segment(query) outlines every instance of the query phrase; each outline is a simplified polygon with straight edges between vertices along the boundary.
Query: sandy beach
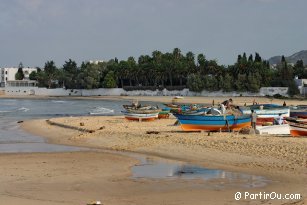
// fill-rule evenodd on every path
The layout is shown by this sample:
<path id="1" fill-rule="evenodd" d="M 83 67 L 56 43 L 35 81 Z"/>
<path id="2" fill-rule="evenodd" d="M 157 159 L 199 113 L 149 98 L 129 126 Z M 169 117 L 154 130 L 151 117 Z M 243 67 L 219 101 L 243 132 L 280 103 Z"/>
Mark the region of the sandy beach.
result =
<path id="1" fill-rule="evenodd" d="M 51 143 L 79 146 L 99 149 L 84 152 L 56 153 L 0 154 L 0 163 L 5 165 L 0 168 L 2 174 L 0 178 L 0 204 L 74 204 L 83 204 L 95 200 L 100 200 L 105 204 L 222 204 L 306 204 L 307 190 L 307 138 L 297 138 L 277 136 L 266 136 L 248 135 L 236 133 L 218 133 L 182 132 L 179 126 L 174 126 L 175 118 L 157 120 L 152 122 L 133 122 L 125 120 L 122 116 L 98 116 L 94 117 L 72 117 L 48 119 L 49 123 L 44 120 L 33 120 L 22 122 L 22 127 L 28 132 L 45 137 Z M 205 182 L 200 179 L 194 180 L 132 179 L 130 167 L 138 163 L 136 159 L 122 153 L 124 151 L 145 154 L 152 157 L 191 163 L 208 168 L 239 172 L 267 177 L 268 181 L 267 185 L 263 187 L 249 188 L 237 187 L 213 188 L 205 184 L 217 182 Z M 258 193 L 301 194 L 301 199 L 290 200 L 282 199 L 250 199 L 235 201 L 234 194 L 239 191 L 243 192 Z M 213 100 L 209 98 L 185 98 L 183 102 L 208 103 Z M 170 97 L 159 97 L 154 101 L 163 102 L 169 101 Z M 238 98 L 233 98 L 235 102 L 244 103 L 248 99 Z M 142 97 L 142 101 L 153 101 L 154 97 Z M 287 103 L 304 104 L 300 101 L 287 101 Z M 118 153 L 109 153 L 102 150 L 114 150 Z M 131 99 L 131 97 L 117 97 L 121 100 Z M 270 100 L 265 98 L 260 102 L 264 103 Z M 157 134 L 146 134 L 153 130 Z M 77 131 L 81 128 L 88 131 Z M 57 127 L 59 125 L 70 128 Z M 267 103 L 278 103 L 273 101 Z"/>

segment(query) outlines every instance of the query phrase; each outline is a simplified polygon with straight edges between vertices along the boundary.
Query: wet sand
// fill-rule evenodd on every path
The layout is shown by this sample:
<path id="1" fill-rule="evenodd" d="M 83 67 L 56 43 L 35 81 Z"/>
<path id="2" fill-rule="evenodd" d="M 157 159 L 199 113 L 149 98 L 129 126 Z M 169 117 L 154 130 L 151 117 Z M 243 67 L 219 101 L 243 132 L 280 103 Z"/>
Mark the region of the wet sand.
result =
<path id="1" fill-rule="evenodd" d="M 62 153 L 0 154 L 0 166 L 0 204 L 24 204 L 28 205 L 45 204 L 85 204 L 94 200 L 100 200 L 105 204 L 162 204 L 252 204 L 307 204 L 306 198 L 307 192 L 306 184 L 307 180 L 307 138 L 297 138 L 287 137 L 246 135 L 235 133 L 216 133 L 212 134 L 195 132 L 191 133 L 182 132 L 179 126 L 173 126 L 175 119 L 158 120 L 151 122 L 130 122 L 120 116 L 114 117 L 72 117 L 48 119 L 52 121 L 67 126 L 92 130 L 92 133 L 78 131 L 48 124 L 45 120 L 34 120 L 23 122 L 22 127 L 28 132 L 45 137 L 50 143 L 72 145 L 119 151 L 119 154 L 112 154 L 98 151 Z M 130 167 L 138 162 L 129 156 L 120 154 L 120 151 L 129 151 L 191 163 L 209 168 L 229 170 L 263 176 L 270 180 L 267 186 L 255 188 L 230 187 L 226 188 L 214 188 L 206 186 L 206 182 L 202 180 L 186 180 L 130 179 L 131 173 Z M 267 193 L 274 192 L 281 194 L 301 194 L 303 198 L 296 200 L 249 199 L 236 201 L 233 196 L 237 191 L 255 193 L 263 192 Z M 155 131 L 159 134 L 146 134 L 147 131 Z M 80 126 L 81 121 L 85 126 Z M 146 96 L 143 100 L 147 100 Z"/>

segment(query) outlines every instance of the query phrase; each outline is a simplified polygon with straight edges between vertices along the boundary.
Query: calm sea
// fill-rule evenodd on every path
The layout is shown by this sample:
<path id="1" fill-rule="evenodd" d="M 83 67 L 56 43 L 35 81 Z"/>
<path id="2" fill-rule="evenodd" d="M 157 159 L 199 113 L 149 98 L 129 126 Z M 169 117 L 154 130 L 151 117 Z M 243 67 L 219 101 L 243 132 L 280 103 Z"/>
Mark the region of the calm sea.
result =
<path id="1" fill-rule="evenodd" d="M 55 117 L 72 116 L 84 116 L 93 114 L 106 115 L 119 115 L 122 109 L 122 104 L 129 104 L 129 102 L 122 101 L 90 100 L 44 100 L 22 99 L 0 99 L 0 152 L 12 153 L 13 152 L 44 152 L 67 151 L 81 150 L 79 148 L 67 146 L 55 145 L 45 143 L 44 139 L 40 137 L 32 135 L 23 131 L 17 122 L 29 119 L 42 119 Z"/>

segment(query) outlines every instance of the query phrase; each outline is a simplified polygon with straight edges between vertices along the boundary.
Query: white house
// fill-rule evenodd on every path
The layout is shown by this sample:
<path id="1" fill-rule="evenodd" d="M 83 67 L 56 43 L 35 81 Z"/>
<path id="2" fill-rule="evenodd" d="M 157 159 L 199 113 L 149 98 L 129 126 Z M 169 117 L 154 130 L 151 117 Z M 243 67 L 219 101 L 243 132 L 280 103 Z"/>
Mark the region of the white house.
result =
<path id="1" fill-rule="evenodd" d="M 297 77 L 293 80 L 295 80 L 296 84 L 297 85 L 300 92 L 300 94 L 304 95 L 305 97 L 307 94 L 307 79 L 298 79 Z"/>
<path id="2" fill-rule="evenodd" d="M 105 61 L 101 60 L 88 60 L 90 61 L 85 61 L 91 64 L 95 64 L 96 65 L 100 63 L 103 63 Z"/>
<path id="3" fill-rule="evenodd" d="M 5 87 L 7 85 L 7 81 L 16 81 L 15 76 L 18 71 L 18 68 L 16 67 L 11 67 L 9 68 L 0 68 L 0 87 Z M 38 72 L 37 71 L 37 68 L 33 68 L 25 67 L 24 69 L 23 67 L 24 79 L 25 80 L 29 80 L 30 73 L 34 71 Z"/>

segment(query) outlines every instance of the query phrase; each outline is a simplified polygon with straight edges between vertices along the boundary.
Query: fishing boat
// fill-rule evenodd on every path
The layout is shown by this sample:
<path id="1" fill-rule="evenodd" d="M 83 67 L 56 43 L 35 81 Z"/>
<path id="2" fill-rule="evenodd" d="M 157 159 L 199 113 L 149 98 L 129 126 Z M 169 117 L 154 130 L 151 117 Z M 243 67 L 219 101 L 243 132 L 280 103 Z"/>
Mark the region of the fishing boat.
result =
<path id="1" fill-rule="evenodd" d="M 137 105 L 133 105 L 133 104 L 131 105 L 123 105 L 124 109 L 129 110 L 148 110 L 157 109 L 157 107 L 150 105 L 145 105 L 143 106 L 139 104 Z"/>
<path id="2" fill-rule="evenodd" d="M 256 134 L 266 134 L 283 135 L 290 135 L 290 128 L 288 124 L 284 124 L 280 125 L 276 125 L 260 126 L 256 126 Z"/>
<path id="3" fill-rule="evenodd" d="M 294 117 L 307 119 L 307 110 L 291 110 L 290 113 L 290 117 Z"/>
<path id="4" fill-rule="evenodd" d="M 178 114 L 174 114 L 174 115 L 178 120 L 180 122 L 181 128 L 185 131 L 199 131 L 203 130 L 208 131 L 230 131 L 232 130 L 237 131 L 243 128 L 252 126 L 251 125 L 251 120 L 250 115 L 234 116 L 236 115 L 190 115 Z"/>
<path id="5" fill-rule="evenodd" d="M 157 113 L 163 110 L 159 109 L 126 109 L 126 112 L 136 114 L 150 114 Z"/>
<path id="6" fill-rule="evenodd" d="M 291 136 L 296 137 L 303 136 L 307 136 L 307 119 L 300 119 L 292 118 L 288 118 L 286 119 L 289 124 L 290 128 L 290 132 Z"/>
<path id="7" fill-rule="evenodd" d="M 307 106 L 305 105 L 297 105 L 299 106 L 291 107 L 290 112 L 290 117 L 300 118 L 307 119 Z"/>
<path id="8" fill-rule="evenodd" d="M 158 113 L 160 112 L 151 113 L 147 114 L 143 113 L 135 113 L 124 111 L 121 112 L 124 114 L 125 118 L 129 120 L 144 121 L 152 121 L 158 118 Z"/>
<path id="9" fill-rule="evenodd" d="M 158 115 L 158 119 L 168 119 L 170 115 L 170 112 L 168 111 L 163 110 L 159 112 Z"/>
<path id="10" fill-rule="evenodd" d="M 255 105 L 247 107 L 240 107 L 240 111 L 241 110 L 243 114 L 251 114 L 251 110 L 255 110 L 254 111 L 257 115 L 257 120 L 256 124 L 258 125 L 262 125 L 266 123 L 274 123 L 275 118 L 276 118 L 280 115 L 285 118 L 290 116 L 290 108 L 285 106 L 279 106 L 272 104 L 264 104 L 262 105 Z"/>

